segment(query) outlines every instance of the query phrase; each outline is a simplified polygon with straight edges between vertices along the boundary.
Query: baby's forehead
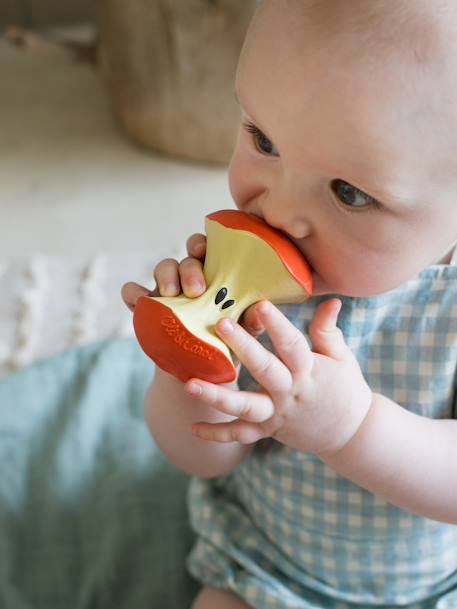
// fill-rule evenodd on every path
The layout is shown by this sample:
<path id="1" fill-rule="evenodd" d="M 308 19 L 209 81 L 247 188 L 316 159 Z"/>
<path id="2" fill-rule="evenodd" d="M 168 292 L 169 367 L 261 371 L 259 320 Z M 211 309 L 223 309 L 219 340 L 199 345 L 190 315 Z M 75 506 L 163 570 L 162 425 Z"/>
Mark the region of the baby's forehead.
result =
<path id="1" fill-rule="evenodd" d="M 396 97 L 402 98 L 417 116 L 427 113 L 449 114 L 449 119 L 456 113 L 457 81 L 454 74 L 457 63 L 457 1 L 449 0 L 397 0 L 390 2 L 383 0 L 353 0 L 346 2 L 339 0 L 263 0 L 248 34 L 245 52 L 241 56 L 241 73 L 244 64 L 251 64 L 250 76 L 257 71 L 267 83 L 271 79 L 272 88 L 276 86 L 274 68 L 276 62 L 278 74 L 292 74 L 298 82 L 303 81 L 305 91 L 310 89 L 314 83 L 327 77 L 335 79 L 340 89 L 335 86 L 334 94 L 338 95 L 342 88 L 350 88 L 355 97 L 366 87 L 376 87 L 376 94 L 383 96 L 386 103 L 397 103 Z"/>
<path id="2" fill-rule="evenodd" d="M 254 20 L 266 23 L 270 19 L 278 25 L 284 25 L 283 32 L 286 36 L 311 36 L 315 44 L 328 45 L 344 50 L 355 46 L 360 55 L 369 55 L 374 51 L 378 54 L 412 51 L 417 61 L 426 61 L 449 50 L 450 45 L 455 41 L 457 32 L 457 3 L 453 0 L 349 0 L 262 0 Z"/>

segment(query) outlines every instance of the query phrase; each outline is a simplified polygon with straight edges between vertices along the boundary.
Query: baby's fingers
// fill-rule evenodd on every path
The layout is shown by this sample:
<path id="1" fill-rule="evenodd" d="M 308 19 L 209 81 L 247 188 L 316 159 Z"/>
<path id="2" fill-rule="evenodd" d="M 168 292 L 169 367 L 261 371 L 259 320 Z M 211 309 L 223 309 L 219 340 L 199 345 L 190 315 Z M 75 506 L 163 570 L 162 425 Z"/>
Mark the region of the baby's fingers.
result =
<path id="1" fill-rule="evenodd" d="M 158 295 L 158 291 L 156 290 L 152 293 L 146 288 L 136 283 L 132 282 L 127 282 L 129 283 L 124 284 L 121 290 L 121 295 L 124 302 L 131 311 L 133 311 L 135 307 L 137 301 L 141 296 L 145 296 Z"/>
<path id="2" fill-rule="evenodd" d="M 261 335 L 265 331 L 265 327 L 262 322 L 256 308 L 255 304 L 248 307 L 243 313 L 239 321 L 240 325 L 248 332 L 252 335 L 256 337 Z"/>
<path id="3" fill-rule="evenodd" d="M 160 295 L 170 297 L 178 296 L 182 291 L 186 297 L 196 297 L 201 295 L 206 289 L 206 285 L 200 260 L 192 257 L 188 257 L 179 262 L 174 259 L 166 259 L 159 262 L 154 271 L 154 277 L 156 281 Z"/>
<path id="4" fill-rule="evenodd" d="M 313 351 L 337 360 L 344 360 L 352 353 L 346 344 L 344 338 L 342 331 L 336 325 L 342 302 L 338 299 L 332 298 L 319 304 L 310 325 L 309 333 L 313 346 Z"/>
<path id="5" fill-rule="evenodd" d="M 179 272 L 182 289 L 185 295 L 190 298 L 199 296 L 205 292 L 206 288 L 206 283 L 202 268 L 202 263 L 198 260 L 192 257 L 188 257 L 181 261 L 179 265 Z"/>
<path id="6" fill-rule="evenodd" d="M 206 236 L 202 234 L 192 234 L 187 240 L 186 244 L 188 255 L 195 258 L 200 259 L 204 259 L 206 252 Z"/>
<path id="7" fill-rule="evenodd" d="M 177 260 L 169 258 L 161 261 L 157 264 L 154 270 L 154 277 L 157 284 L 158 291 L 160 296 L 165 296 L 170 297 L 177 296 L 181 291 L 179 275 L 179 264 Z"/>
<path id="8" fill-rule="evenodd" d="M 193 435 L 203 440 L 222 443 L 226 443 L 237 442 L 244 445 L 249 445 L 269 436 L 265 431 L 262 424 L 246 422 L 239 419 L 226 423 L 211 423 L 201 422 L 192 424 L 192 431 Z"/>
<path id="9" fill-rule="evenodd" d="M 268 420 L 274 413 L 274 405 L 270 397 L 266 394 L 259 393 L 238 391 L 198 379 L 192 379 L 186 383 L 185 389 L 192 395 L 195 396 L 220 412 L 236 417 L 248 422 L 260 423 Z"/>

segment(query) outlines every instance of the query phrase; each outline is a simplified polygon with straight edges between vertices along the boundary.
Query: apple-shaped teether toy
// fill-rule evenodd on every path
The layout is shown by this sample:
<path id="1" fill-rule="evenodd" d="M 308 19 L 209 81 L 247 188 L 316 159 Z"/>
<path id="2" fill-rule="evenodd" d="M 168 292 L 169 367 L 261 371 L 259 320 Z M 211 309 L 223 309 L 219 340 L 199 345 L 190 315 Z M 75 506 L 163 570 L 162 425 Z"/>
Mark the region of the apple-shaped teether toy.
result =
<path id="1" fill-rule="evenodd" d="M 312 281 L 310 269 L 298 248 L 282 233 L 271 227 L 258 217 L 236 210 L 222 210 L 206 215 L 207 246 L 203 271 L 208 289 L 198 298 L 188 298 L 183 295 L 175 297 L 141 297 L 135 307 L 133 320 L 136 336 L 144 352 L 161 368 L 184 382 L 193 377 L 217 383 L 231 382 L 236 378 L 236 370 L 229 349 L 214 331 L 214 326 L 221 317 L 228 316 L 237 321 L 245 309 L 259 300 L 267 299 L 276 304 L 304 302 L 312 293 Z"/>

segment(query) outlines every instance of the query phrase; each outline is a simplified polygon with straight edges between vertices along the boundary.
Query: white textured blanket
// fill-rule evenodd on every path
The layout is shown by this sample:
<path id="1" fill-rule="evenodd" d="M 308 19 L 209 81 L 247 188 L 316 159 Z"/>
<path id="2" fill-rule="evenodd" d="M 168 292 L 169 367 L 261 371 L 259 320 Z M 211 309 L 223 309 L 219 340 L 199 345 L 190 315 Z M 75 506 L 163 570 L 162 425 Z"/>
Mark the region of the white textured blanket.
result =
<path id="1" fill-rule="evenodd" d="M 14 371 L 34 361 L 60 352 L 72 346 L 84 344 L 106 337 L 128 335 L 132 333 L 131 313 L 122 302 L 120 292 L 121 285 L 129 279 L 153 287 L 153 269 L 159 260 L 171 256 L 180 259 L 186 254 L 183 246 L 156 253 L 99 254 L 89 258 L 52 257 L 43 255 L 35 255 L 23 260 L 0 264 L 0 377 Z"/>

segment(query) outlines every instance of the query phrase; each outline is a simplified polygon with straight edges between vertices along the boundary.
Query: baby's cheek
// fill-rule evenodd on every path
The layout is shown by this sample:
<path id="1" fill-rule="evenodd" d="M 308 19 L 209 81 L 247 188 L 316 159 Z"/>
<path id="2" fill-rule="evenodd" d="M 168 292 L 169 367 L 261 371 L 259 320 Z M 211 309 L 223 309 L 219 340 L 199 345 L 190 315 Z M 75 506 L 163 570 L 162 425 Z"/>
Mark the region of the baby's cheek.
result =
<path id="1" fill-rule="evenodd" d="M 235 203 L 239 209 L 243 210 L 243 203 L 247 200 L 249 189 L 249 182 L 246 176 L 246 173 L 241 163 L 234 157 L 230 165 L 228 177 L 230 193 Z"/>
<path id="2" fill-rule="evenodd" d="M 324 293 L 333 293 L 351 297 L 365 297 L 375 295 L 386 291 L 392 288 L 397 280 L 395 271 L 388 264 L 385 268 L 379 260 L 375 262 L 368 260 L 362 256 L 356 258 L 336 256 L 331 258 L 327 257 L 324 267 L 316 267 L 315 294 Z"/>

